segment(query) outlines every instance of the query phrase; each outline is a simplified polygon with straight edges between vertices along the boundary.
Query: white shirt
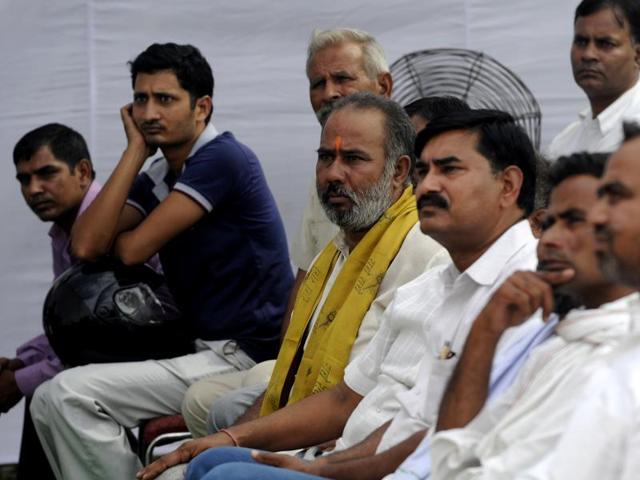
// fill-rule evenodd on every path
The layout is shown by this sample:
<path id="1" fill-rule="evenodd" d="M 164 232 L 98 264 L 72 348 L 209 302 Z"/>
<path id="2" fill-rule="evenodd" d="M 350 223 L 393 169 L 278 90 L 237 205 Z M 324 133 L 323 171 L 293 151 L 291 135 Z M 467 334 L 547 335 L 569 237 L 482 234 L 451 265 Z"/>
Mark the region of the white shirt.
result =
<path id="1" fill-rule="evenodd" d="M 402 285 L 411 281 L 432 267 L 445 263 L 450 260 L 447 252 L 441 245 L 421 232 L 418 221 L 409 231 L 397 254 L 387 270 L 378 290 L 377 295 L 371 304 L 361 323 L 359 330 L 350 354 L 349 362 L 362 352 L 378 330 L 383 312 L 390 303 L 397 288 Z M 339 252 L 338 258 L 330 275 L 326 282 L 318 306 L 323 305 L 350 253 L 342 231 L 340 231 L 333 240 Z M 310 323 L 309 332 L 312 329 L 322 308 L 316 308 Z M 305 339 L 305 346 L 309 339 Z"/>
<path id="2" fill-rule="evenodd" d="M 589 378 L 572 415 L 558 443 L 536 469 L 539 478 L 559 479 L 578 478 L 582 480 L 616 479 L 623 480 L 636 480 L 640 472 L 640 334 L 637 323 L 640 318 L 640 304 L 636 304 L 631 316 L 635 316 L 635 335 L 609 355 L 604 356 L 586 365 L 581 373 Z"/>
<path id="3" fill-rule="evenodd" d="M 380 328 L 362 355 L 349 364 L 345 372 L 344 380 L 349 387 L 364 397 L 349 418 L 335 448 L 344 449 L 356 444 L 396 414 L 400 405 L 398 396 L 414 386 L 421 362 L 428 353 L 431 359 L 438 355 L 447 341 L 455 352 L 461 351 L 471 323 L 487 302 L 493 292 L 507 276 L 519 269 L 533 269 L 536 263 L 536 242 L 527 221 L 521 221 L 506 231 L 479 259 L 464 272 L 460 273 L 452 262 L 432 269 L 411 282 L 399 288 L 393 301 L 383 315 Z"/>
<path id="4" fill-rule="evenodd" d="M 594 119 L 590 107 L 582 111 L 579 115 L 579 119 L 568 126 L 552 140 L 547 152 L 550 159 L 555 160 L 560 156 L 582 151 L 595 152 L 612 152 L 618 149 L 623 139 L 622 125 L 624 121 L 640 122 L 640 80 L 635 85 L 604 110 Z"/>
<path id="5" fill-rule="evenodd" d="M 309 191 L 308 196 L 300 226 L 292 242 L 290 254 L 292 262 L 301 270 L 307 271 L 315 258 L 321 251 L 334 237 L 339 232 L 339 228 L 329 220 L 318 198 L 315 183 L 314 181 Z"/>
<path id="6" fill-rule="evenodd" d="M 535 350 L 525 364 L 515 383 L 501 398 L 486 406 L 466 427 L 438 432 L 431 438 L 432 476 L 433 480 L 510 479 L 540 478 L 535 473 L 535 466 L 556 444 L 570 415 L 575 408 L 585 380 L 579 373 L 586 361 L 610 352 L 629 335 L 631 324 L 628 302 L 630 297 L 625 297 L 594 310 L 573 310 L 556 326 L 557 335 Z M 567 478 L 580 478 L 573 475 Z"/>

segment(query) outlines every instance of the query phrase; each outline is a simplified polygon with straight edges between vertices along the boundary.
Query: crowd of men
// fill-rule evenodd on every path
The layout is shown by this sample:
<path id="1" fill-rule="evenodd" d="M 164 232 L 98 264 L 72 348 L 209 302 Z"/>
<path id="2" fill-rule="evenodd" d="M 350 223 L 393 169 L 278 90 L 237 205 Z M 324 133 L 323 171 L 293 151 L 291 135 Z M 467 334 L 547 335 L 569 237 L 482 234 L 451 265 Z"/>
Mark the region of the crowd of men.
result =
<path id="1" fill-rule="evenodd" d="M 159 264 L 194 342 L 194 353 L 172 358 L 66 367 L 43 334 L 18 348 L 15 358 L 0 357 L 0 410 L 6 412 L 25 396 L 27 401 L 18 476 L 22 479 L 323 479 L 632 479 L 640 467 L 640 326 L 640 123 L 640 5 L 632 0 L 583 0 L 575 11 L 571 59 L 575 81 L 588 97 L 589 107 L 551 142 L 548 151 L 538 152 L 514 118 L 502 111 L 470 108 L 462 99 L 429 97 L 401 106 L 389 99 L 394 85 L 380 44 L 367 32 L 345 28 L 313 32 L 306 65 L 311 105 L 321 127 L 315 175 L 290 258 L 281 218 L 256 155 L 230 132 L 218 132 L 211 121 L 214 80 L 208 63 L 195 46 L 153 43 L 130 63 L 134 101 L 119 110 L 128 144 L 104 186 L 97 182 L 84 139 L 69 127 L 50 123 L 25 134 L 12 153 L 24 201 L 42 221 L 50 221 L 54 278 L 74 264 L 112 256 L 125 265 Z M 181 413 L 194 438 L 145 467 L 130 445 L 130 431 L 146 419 Z M 155 158 L 147 170 L 140 172 L 148 157 Z"/>

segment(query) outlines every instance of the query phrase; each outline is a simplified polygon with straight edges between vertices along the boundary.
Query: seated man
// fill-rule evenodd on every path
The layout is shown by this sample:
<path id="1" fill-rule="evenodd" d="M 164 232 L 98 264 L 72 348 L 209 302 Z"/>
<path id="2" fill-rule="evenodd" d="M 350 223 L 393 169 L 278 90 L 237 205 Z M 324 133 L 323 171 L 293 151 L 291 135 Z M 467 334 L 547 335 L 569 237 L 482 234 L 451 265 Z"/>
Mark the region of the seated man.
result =
<path id="1" fill-rule="evenodd" d="M 391 277 L 386 277 L 379 291 L 379 296 L 374 303 L 370 313 L 376 317 L 376 329 L 369 329 L 370 335 L 359 334 L 356 346 L 351 352 L 350 359 L 354 358 L 368 342 L 377 328 L 378 318 L 387 306 L 392 297 L 387 291 L 393 292 L 397 287 L 412 280 L 424 271 L 424 263 L 432 257 L 426 251 L 421 260 L 415 258 L 421 255 L 412 255 L 412 258 L 399 254 L 393 264 L 402 265 L 407 261 L 415 263 L 412 268 L 402 267 L 408 273 L 401 278 L 394 275 L 395 269 L 390 269 Z M 206 427 L 209 433 L 213 433 L 233 424 L 237 420 L 241 410 L 247 408 L 247 400 L 252 399 L 263 393 L 265 389 L 259 386 L 255 388 L 246 388 L 238 392 L 234 392 L 218 400 L 211 408 L 210 421 Z M 466 111 L 470 108 L 462 101 L 448 97 L 431 97 L 423 99 L 420 117 L 430 119 L 436 116 L 456 111 Z M 421 235 L 417 223 L 407 238 L 409 245 L 417 244 L 427 246 L 434 242 L 427 236 Z M 243 422 L 257 418 L 262 401 L 261 395 L 246 413 L 243 413 L 239 420 Z M 325 202 L 321 202 L 325 210 L 330 211 L 333 207 Z M 412 156 L 413 139 L 406 152 Z M 400 252 L 401 253 L 405 250 L 404 245 Z M 253 398 L 248 396 L 253 394 Z"/>
<path id="2" fill-rule="evenodd" d="M 189 460 L 207 449 L 211 449 L 190 464 L 187 479 L 201 478 L 213 468 L 219 478 L 234 478 L 235 474 L 258 479 L 269 468 L 252 462 L 249 449 L 212 448 L 231 445 L 272 450 L 294 449 L 338 438 L 336 453 L 320 466 L 335 467 L 343 458 L 373 453 L 384 430 L 399 408 L 397 396 L 411 388 L 416 380 L 421 359 L 433 359 L 436 352 L 454 362 L 451 352 L 461 348 L 471 323 L 501 279 L 518 269 L 535 267 L 535 242 L 526 219 L 532 208 L 535 188 L 536 157 L 530 141 L 509 115 L 496 111 L 472 110 L 436 118 L 418 137 L 416 152 L 422 153 L 422 179 L 416 192 L 421 229 L 448 249 L 452 261 L 432 269 L 399 289 L 383 316 L 379 330 L 365 350 L 347 367 L 343 381 L 334 387 L 301 400 L 264 417 L 229 428 L 224 432 L 186 443 L 175 452 L 157 461 L 140 472 L 139 478 L 153 478 L 168 466 Z M 319 162 L 330 161 L 338 155 L 351 127 L 338 112 L 330 115 L 324 128 L 323 138 L 341 139 L 337 145 L 321 145 Z M 343 153 L 364 172 L 371 161 L 360 152 Z M 330 472 L 317 470 L 312 472 L 330 477 Z M 249 463 L 220 465 L 235 460 Z M 516 329 L 513 339 L 526 330 Z M 335 198 L 336 205 L 346 200 Z"/>
<path id="3" fill-rule="evenodd" d="M 640 419 L 639 413 L 640 395 L 638 376 L 640 372 L 640 300 L 631 305 L 634 321 L 633 336 L 611 354 L 585 366 L 587 380 L 561 438 L 539 468 L 547 478 L 578 478 L 582 480 L 609 479 L 631 480 L 637 478 L 640 467 L 638 451 L 640 444 Z M 622 282 L 635 289 L 640 289 L 640 259 L 638 245 L 640 230 L 640 166 L 637 160 L 640 153 L 640 127 L 625 123 L 624 144 L 610 159 L 598 190 L 599 201 L 591 210 L 589 217 L 595 224 L 600 265 L 604 275 L 612 281 Z"/>
<path id="4" fill-rule="evenodd" d="M 551 179 L 554 188 L 539 247 L 540 272 L 517 272 L 498 292 L 476 321 L 441 406 L 437 432 L 431 439 L 433 479 L 478 478 L 538 478 L 536 464 L 553 449 L 579 399 L 577 394 L 584 379 L 579 372 L 585 363 L 609 352 L 628 335 L 631 325 L 628 303 L 637 296 L 632 289 L 604 278 L 598 268 L 592 223 L 587 220 L 588 211 L 596 203 L 596 191 L 604 165 L 602 158 L 583 154 L 560 159 L 552 168 Z M 521 322 L 540 306 L 547 312 L 552 303 L 551 288 L 545 280 L 550 275 L 563 275 L 571 270 L 570 281 L 557 287 L 555 292 L 569 295 L 587 308 L 572 310 L 557 324 L 555 336 L 532 352 L 512 385 L 495 401 L 487 403 L 487 387 L 496 344 L 506 329 Z"/>
<path id="5" fill-rule="evenodd" d="M 198 353 L 165 360 L 91 365 L 68 370 L 37 389 L 31 407 L 34 423 L 57 478 L 133 478 L 141 463 L 130 447 L 125 429 L 135 427 L 142 419 L 177 413 L 187 386 L 206 375 L 249 368 L 257 362 L 276 356 L 280 324 L 292 278 L 283 226 L 257 157 L 229 132 L 218 133 L 209 122 L 212 110 L 213 78 L 210 67 L 197 49 L 189 45 L 153 44 L 131 63 L 134 102 L 120 110 L 128 141 L 126 150 L 105 186 L 72 230 L 72 247 L 76 257 L 91 260 L 111 252 L 126 264 L 143 263 L 158 251 L 168 285 L 183 315 L 188 329 L 197 340 Z M 146 159 L 158 147 L 165 156 L 154 161 L 145 173 L 137 175 Z"/>
<path id="6" fill-rule="evenodd" d="M 41 220 L 54 222 L 50 230 L 54 279 L 60 275 L 76 261 L 69 251 L 69 234 L 75 220 L 93 200 L 101 188 L 95 177 L 86 143 L 79 133 L 62 124 L 47 124 L 25 134 L 14 147 L 13 158 L 16 169 L 16 176 L 26 203 Z M 25 414 L 17 476 L 21 480 L 36 478 L 53 478 L 41 449 L 29 413 L 31 397 L 38 386 L 61 371 L 63 367 L 44 334 L 39 335 L 18 348 L 15 358 L 0 358 L 0 412 L 8 412 L 22 397 L 26 397 Z"/>
<path id="7" fill-rule="evenodd" d="M 306 67 L 310 103 L 318 121 L 324 122 L 334 103 L 345 96 L 359 92 L 368 92 L 388 98 L 391 94 L 392 80 L 382 47 L 373 36 L 364 31 L 350 28 L 337 28 L 325 30 L 314 30 L 308 45 Z M 182 413 L 191 433 L 198 438 L 231 424 L 247 409 L 264 390 L 268 382 L 274 362 L 270 361 L 258 365 L 249 371 L 208 377 L 193 385 L 186 392 L 182 407 Z M 338 226 L 329 220 L 318 198 L 315 180 L 308 196 L 300 226 L 291 243 L 291 259 L 298 270 L 283 323 L 282 336 L 286 332 L 297 289 L 316 257 L 338 232 Z M 208 420 L 210 411 L 215 414 L 215 426 Z"/>

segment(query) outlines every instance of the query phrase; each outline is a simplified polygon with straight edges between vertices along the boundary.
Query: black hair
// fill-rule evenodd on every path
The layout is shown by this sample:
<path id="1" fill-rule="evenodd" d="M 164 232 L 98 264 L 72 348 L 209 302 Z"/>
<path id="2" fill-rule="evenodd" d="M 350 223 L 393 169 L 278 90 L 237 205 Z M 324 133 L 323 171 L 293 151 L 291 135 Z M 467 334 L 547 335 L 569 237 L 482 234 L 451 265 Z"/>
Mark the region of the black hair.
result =
<path id="1" fill-rule="evenodd" d="M 13 151 L 13 161 L 15 166 L 22 161 L 28 161 L 42 147 L 48 147 L 55 158 L 66 163 L 73 174 L 75 166 L 83 159 L 86 159 L 91 166 L 91 158 L 85 141 L 81 134 L 67 126 L 56 123 L 50 123 L 37 128 L 25 134 L 16 144 Z M 92 167 L 92 178 L 96 177 Z"/>
<path id="2" fill-rule="evenodd" d="M 550 178 L 551 162 L 541 154 L 539 152 L 537 157 L 536 184 L 536 192 L 534 206 L 534 210 L 537 210 L 548 207 L 550 199 L 551 187 Z"/>
<path id="3" fill-rule="evenodd" d="M 204 96 L 213 97 L 214 79 L 211 67 L 198 49 L 191 45 L 180 45 L 173 43 L 160 44 L 154 43 L 141 53 L 132 61 L 128 62 L 131 73 L 132 87 L 136 88 L 135 83 L 138 73 L 154 73 L 165 70 L 170 70 L 175 74 L 180 86 L 190 94 L 191 106 L 195 107 L 196 100 Z M 205 124 L 209 122 L 211 115 L 211 111 L 205 120 Z"/>
<path id="4" fill-rule="evenodd" d="M 435 137 L 449 131 L 458 130 L 464 130 L 472 132 L 478 135 L 476 150 L 488 160 L 494 173 L 500 172 L 512 165 L 517 167 L 522 171 L 523 181 L 517 201 L 517 205 L 524 210 L 526 216 L 530 215 L 534 208 L 536 189 L 538 162 L 537 155 L 529 138 L 523 129 L 518 125 L 510 114 L 498 110 L 480 109 L 473 109 L 466 111 L 454 112 L 435 118 L 417 135 L 415 145 L 415 156 L 420 156 L 426 144 Z"/>
<path id="5" fill-rule="evenodd" d="M 623 134 L 625 142 L 636 138 L 640 136 L 640 124 L 633 122 L 623 122 Z"/>
<path id="6" fill-rule="evenodd" d="M 636 0 L 583 0 L 577 7 L 575 11 L 574 24 L 579 17 L 583 17 L 591 15 L 607 8 L 611 9 L 620 27 L 624 27 L 625 20 L 628 22 L 633 41 L 640 42 L 640 3 Z"/>
<path id="7" fill-rule="evenodd" d="M 561 156 L 552 165 L 549 175 L 549 179 L 552 189 L 568 178 L 579 175 L 589 175 L 598 178 L 602 176 L 610 153 L 599 153 L 579 152 L 566 156 Z"/>
<path id="8" fill-rule="evenodd" d="M 403 107 L 408 116 L 418 115 L 430 122 L 433 118 L 455 111 L 466 111 L 470 110 L 469 105 L 461 99 L 451 96 L 431 96 L 418 99 Z"/>

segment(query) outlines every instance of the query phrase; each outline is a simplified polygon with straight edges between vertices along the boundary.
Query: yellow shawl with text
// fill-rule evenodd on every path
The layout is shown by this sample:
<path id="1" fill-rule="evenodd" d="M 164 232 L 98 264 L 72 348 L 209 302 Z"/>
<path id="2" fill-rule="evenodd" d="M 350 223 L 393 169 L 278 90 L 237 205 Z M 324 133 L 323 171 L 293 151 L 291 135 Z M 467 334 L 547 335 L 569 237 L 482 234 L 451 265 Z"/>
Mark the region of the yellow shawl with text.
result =
<path id="1" fill-rule="evenodd" d="M 418 219 L 415 199 L 411 187 L 407 187 L 401 196 L 366 233 L 347 258 L 322 306 L 318 307 L 327 280 L 339 255 L 339 251 L 333 242 L 329 243 L 310 268 L 298 291 L 291 317 L 291 321 L 282 344 L 261 409 L 261 416 L 271 413 L 288 403 L 293 403 L 313 394 L 329 388 L 340 382 L 362 320 L 376 296 L 380 285 L 388 268 L 402 245 L 406 235 Z M 306 329 L 317 307 L 321 309 L 305 349 L 304 342 Z M 284 390 L 287 383 L 291 394 Z M 299 363 L 296 373 L 291 371 Z"/>

